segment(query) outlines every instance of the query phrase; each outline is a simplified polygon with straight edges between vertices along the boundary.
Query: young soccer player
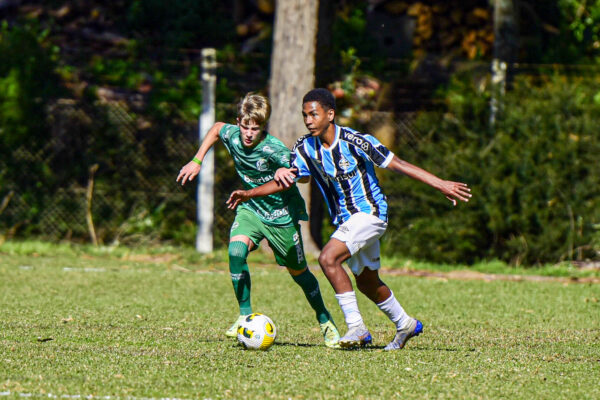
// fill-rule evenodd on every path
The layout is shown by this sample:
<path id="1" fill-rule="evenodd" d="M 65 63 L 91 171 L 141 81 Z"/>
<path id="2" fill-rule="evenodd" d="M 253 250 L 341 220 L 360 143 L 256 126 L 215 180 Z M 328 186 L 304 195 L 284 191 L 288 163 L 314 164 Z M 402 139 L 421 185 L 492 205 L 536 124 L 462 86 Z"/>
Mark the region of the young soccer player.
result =
<path id="1" fill-rule="evenodd" d="M 396 334 L 385 350 L 402 349 L 410 338 L 419 335 L 423 329 L 422 323 L 406 313 L 390 289 L 380 278 L 378 271 L 380 267 L 380 249 L 379 240 L 387 228 L 387 202 L 376 177 L 374 166 L 391 170 L 421 181 L 439 190 L 456 206 L 456 200 L 468 201 L 471 196 L 469 187 L 463 183 L 443 180 L 432 174 L 397 157 L 374 137 L 335 124 L 335 99 L 327 89 L 312 89 L 303 98 L 302 112 L 305 124 L 310 133 L 299 139 L 293 148 L 291 168 L 282 168 L 277 171 L 272 182 L 250 190 L 233 192 L 228 201 L 229 208 L 234 208 L 239 204 L 254 198 L 278 192 L 291 186 L 297 178 L 312 176 L 320 188 L 334 223 L 338 227 L 320 253 L 319 262 L 324 273 L 334 289 L 348 328 L 346 335 L 340 339 L 340 346 L 346 348 L 363 346 L 372 342 L 371 335 L 363 321 L 351 282 L 341 263 L 346 261 L 354 276 L 358 289 L 377 305 L 384 314 L 395 324 Z"/>
<path id="2" fill-rule="evenodd" d="M 317 280 L 307 267 L 298 220 L 308 220 L 304 202 L 294 184 L 291 190 L 247 202 L 237 209 L 235 220 L 231 226 L 229 248 L 229 266 L 234 290 L 239 306 L 239 317 L 226 332 L 226 336 L 233 337 L 237 336 L 237 328 L 246 315 L 252 313 L 250 294 L 251 290 L 251 281 L 247 258 L 248 253 L 257 248 L 262 238 L 266 239 L 273 251 L 278 264 L 286 267 L 293 279 L 302 289 L 309 303 L 314 310 L 327 347 L 338 347 L 339 334 L 331 316 L 324 304 Z M 238 104 L 237 125 L 233 125 L 217 122 L 208 132 L 194 158 L 181 169 L 176 180 L 183 185 L 197 176 L 201 168 L 202 160 L 210 149 L 220 138 L 233 158 L 236 171 L 247 190 L 272 180 L 277 169 L 281 167 L 289 167 L 290 152 L 281 141 L 263 130 L 269 118 L 271 109 L 268 99 L 260 95 L 248 93 Z"/>

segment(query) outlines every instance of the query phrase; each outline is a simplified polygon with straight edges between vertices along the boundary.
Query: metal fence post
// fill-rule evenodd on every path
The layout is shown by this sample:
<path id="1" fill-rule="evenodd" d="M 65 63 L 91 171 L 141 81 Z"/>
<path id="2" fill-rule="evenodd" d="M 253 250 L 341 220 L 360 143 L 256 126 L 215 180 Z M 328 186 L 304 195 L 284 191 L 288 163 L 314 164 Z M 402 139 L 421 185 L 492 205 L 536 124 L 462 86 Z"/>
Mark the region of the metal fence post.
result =
<path id="1" fill-rule="evenodd" d="M 214 215 L 214 151 L 209 151 L 206 155 L 202 163 L 202 168 L 198 177 L 197 205 L 198 227 L 196 239 L 196 248 L 198 252 L 205 253 L 213 252 L 213 234 L 212 234 Z M 202 49 L 202 110 L 199 121 L 199 134 L 200 144 L 203 141 L 208 131 L 215 124 L 215 101 L 216 79 L 216 50 L 213 48 Z"/>

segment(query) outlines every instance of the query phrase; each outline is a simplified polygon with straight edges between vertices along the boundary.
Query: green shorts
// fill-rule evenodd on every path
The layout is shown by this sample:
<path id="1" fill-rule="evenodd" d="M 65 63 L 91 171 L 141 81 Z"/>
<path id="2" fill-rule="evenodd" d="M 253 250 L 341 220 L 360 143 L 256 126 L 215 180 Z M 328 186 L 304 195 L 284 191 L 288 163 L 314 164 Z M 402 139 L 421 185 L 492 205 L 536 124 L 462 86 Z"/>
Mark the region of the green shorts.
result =
<path id="1" fill-rule="evenodd" d="M 307 267 L 300 228 L 298 224 L 294 224 L 283 226 L 278 226 L 268 225 L 261 221 L 258 216 L 246 209 L 240 208 L 231 227 L 230 234 L 230 238 L 239 235 L 247 236 L 257 247 L 262 239 L 266 239 L 274 253 L 276 261 L 279 265 L 284 266 L 293 270 L 301 270 Z"/>

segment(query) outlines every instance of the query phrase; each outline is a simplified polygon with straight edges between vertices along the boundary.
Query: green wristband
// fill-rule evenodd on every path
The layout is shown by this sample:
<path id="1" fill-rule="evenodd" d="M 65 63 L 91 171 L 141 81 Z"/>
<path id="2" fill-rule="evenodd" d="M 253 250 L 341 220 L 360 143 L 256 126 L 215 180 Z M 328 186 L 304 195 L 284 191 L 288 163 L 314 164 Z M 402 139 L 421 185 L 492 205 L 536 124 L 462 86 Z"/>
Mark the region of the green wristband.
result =
<path id="1" fill-rule="evenodd" d="M 196 157 L 195 157 L 191 160 L 194 162 L 198 164 L 198 165 L 202 165 L 202 161 L 200 160 Z"/>

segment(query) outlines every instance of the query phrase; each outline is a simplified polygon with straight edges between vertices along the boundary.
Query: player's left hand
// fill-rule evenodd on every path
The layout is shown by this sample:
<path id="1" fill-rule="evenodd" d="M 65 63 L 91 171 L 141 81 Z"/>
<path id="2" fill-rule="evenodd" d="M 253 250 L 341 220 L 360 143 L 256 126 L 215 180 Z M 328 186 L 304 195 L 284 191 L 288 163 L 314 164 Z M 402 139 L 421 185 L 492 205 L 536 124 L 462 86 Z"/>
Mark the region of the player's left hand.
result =
<path id="1" fill-rule="evenodd" d="M 290 168 L 280 167 L 274 175 L 274 179 L 278 184 L 282 184 L 287 188 L 294 184 L 296 176 L 295 174 L 296 168 Z"/>
<path id="2" fill-rule="evenodd" d="M 447 181 L 443 181 L 440 191 L 446 196 L 446 198 L 452 202 L 455 207 L 458 199 L 467 203 L 472 196 L 471 191 L 467 184 L 459 182 Z"/>
<path id="3" fill-rule="evenodd" d="M 236 209 L 239 204 L 248 201 L 250 197 L 247 195 L 246 191 L 242 190 L 237 190 L 231 193 L 229 198 L 226 202 L 228 208 L 233 210 Z"/>

